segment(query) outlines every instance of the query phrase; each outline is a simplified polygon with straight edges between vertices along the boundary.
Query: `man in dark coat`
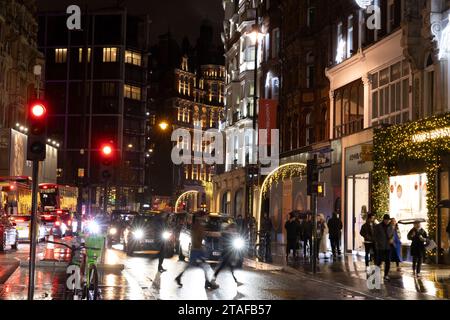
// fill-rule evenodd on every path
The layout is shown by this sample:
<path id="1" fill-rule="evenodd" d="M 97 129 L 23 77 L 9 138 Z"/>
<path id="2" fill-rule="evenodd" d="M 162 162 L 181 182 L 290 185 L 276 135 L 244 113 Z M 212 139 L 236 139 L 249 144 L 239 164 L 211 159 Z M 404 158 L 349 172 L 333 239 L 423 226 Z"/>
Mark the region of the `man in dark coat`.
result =
<path id="1" fill-rule="evenodd" d="M 290 213 L 290 217 L 289 220 L 285 223 L 285 227 L 287 235 L 286 257 L 286 262 L 288 262 L 288 258 L 290 254 L 291 249 L 293 252 L 294 260 L 297 256 L 296 251 L 298 248 L 298 236 L 300 227 L 297 222 L 293 213 Z"/>
<path id="2" fill-rule="evenodd" d="M 368 267 L 370 262 L 376 256 L 376 251 L 374 239 L 375 216 L 371 213 L 369 213 L 367 217 L 366 221 L 362 226 L 360 231 L 360 235 L 364 238 L 365 254 L 365 261 L 366 267 Z"/>
<path id="3" fill-rule="evenodd" d="M 265 261 L 270 262 L 272 261 L 271 246 L 271 242 L 273 227 L 272 221 L 270 217 L 268 212 L 264 214 L 264 215 L 261 227 L 263 234 L 265 238 L 265 242 L 266 246 L 265 251 L 266 255 L 265 257 Z"/>
<path id="4" fill-rule="evenodd" d="M 384 280 L 389 281 L 390 259 L 390 254 L 391 246 L 394 241 L 394 230 L 391 224 L 391 219 L 389 215 L 385 214 L 382 222 L 374 227 L 374 231 L 375 245 L 377 251 L 376 258 L 376 264 L 379 268 L 384 260 L 385 265 L 384 274 Z"/>
<path id="5" fill-rule="evenodd" d="M 336 212 L 334 212 L 331 219 L 329 219 L 328 223 L 329 233 L 329 237 L 331 245 L 332 251 L 333 256 L 336 257 L 336 254 L 341 255 L 340 243 L 341 235 L 341 231 L 343 227 L 342 221 L 338 218 L 338 216 Z"/>
<path id="6" fill-rule="evenodd" d="M 408 240 L 412 240 L 411 247 L 411 255 L 413 258 L 413 274 L 419 276 L 421 271 L 421 267 L 423 260 L 425 256 L 425 243 L 428 237 L 424 229 L 422 229 L 419 221 L 415 221 L 413 229 L 410 230 L 407 236 Z"/>

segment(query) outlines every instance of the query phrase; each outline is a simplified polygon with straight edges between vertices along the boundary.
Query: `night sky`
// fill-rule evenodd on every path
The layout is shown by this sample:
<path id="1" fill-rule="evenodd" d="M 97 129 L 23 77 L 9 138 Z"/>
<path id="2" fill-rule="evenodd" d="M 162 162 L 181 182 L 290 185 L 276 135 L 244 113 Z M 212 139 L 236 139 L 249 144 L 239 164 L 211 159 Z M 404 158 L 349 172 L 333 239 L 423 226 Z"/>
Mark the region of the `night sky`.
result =
<path id="1" fill-rule="evenodd" d="M 127 0 L 123 1 L 111 0 L 37 0 L 39 11 L 61 11 L 65 12 L 67 6 L 74 4 L 78 5 L 83 9 L 87 2 L 90 8 L 109 7 L 116 6 L 118 2 L 123 2 L 131 13 L 149 14 L 152 21 L 152 42 L 156 40 L 158 35 L 167 32 L 169 27 L 171 32 L 180 41 L 186 34 L 189 38 L 191 43 L 195 43 L 199 32 L 199 27 L 202 20 L 206 18 L 213 22 L 215 29 L 215 42 L 220 45 L 220 34 L 222 30 L 223 13 L 222 0 Z"/>

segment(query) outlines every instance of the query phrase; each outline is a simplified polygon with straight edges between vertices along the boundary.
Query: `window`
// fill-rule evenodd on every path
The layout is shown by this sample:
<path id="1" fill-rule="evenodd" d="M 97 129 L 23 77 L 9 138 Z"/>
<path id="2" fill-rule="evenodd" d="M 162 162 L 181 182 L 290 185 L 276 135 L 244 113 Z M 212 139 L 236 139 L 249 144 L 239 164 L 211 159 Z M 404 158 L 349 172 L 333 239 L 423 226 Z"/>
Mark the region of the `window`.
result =
<path id="1" fill-rule="evenodd" d="M 344 39 L 343 36 L 343 24 L 341 23 L 340 22 L 337 26 L 337 33 L 336 52 L 336 56 L 335 60 L 338 64 L 342 62 L 346 58 L 345 54 L 346 54 L 345 48 L 346 44 Z"/>
<path id="2" fill-rule="evenodd" d="M 406 122 L 410 119 L 410 74 L 408 61 L 404 60 L 396 63 L 375 73 L 371 74 L 371 90 L 372 124 L 375 125 L 381 123 L 398 124 Z"/>
<path id="3" fill-rule="evenodd" d="M 55 51 L 55 63 L 66 63 L 67 59 L 67 49 L 65 48 L 56 48 Z"/>
<path id="4" fill-rule="evenodd" d="M 117 62 L 117 53 L 118 49 L 116 48 L 103 48 L 103 62 Z"/>
<path id="5" fill-rule="evenodd" d="M 105 97 L 112 97 L 116 96 L 116 83 L 112 82 L 103 82 L 102 85 L 102 96 Z"/>
<path id="6" fill-rule="evenodd" d="M 125 53 L 125 63 L 132 64 L 132 65 L 141 66 L 142 62 L 142 56 L 140 53 L 128 50 L 126 50 Z"/>
<path id="7" fill-rule="evenodd" d="M 307 7 L 308 5 L 307 12 L 307 26 L 310 27 L 314 25 L 315 19 L 315 6 L 314 8 L 311 4 L 311 0 L 308 0 L 308 2 Z"/>
<path id="8" fill-rule="evenodd" d="M 82 63 L 83 61 L 83 48 L 79 48 L 79 63 Z M 91 48 L 88 48 L 87 53 L 87 62 L 90 63 L 91 59 Z"/>
<path id="9" fill-rule="evenodd" d="M 307 65 L 306 70 L 306 86 L 307 88 L 311 88 L 314 87 L 315 83 L 315 72 L 314 59 L 314 55 L 311 53 L 313 52 L 308 52 L 306 56 L 306 61 Z"/>
<path id="10" fill-rule="evenodd" d="M 280 46 L 280 30 L 281 29 L 277 28 L 272 31 L 272 42 L 271 46 L 272 52 L 272 58 L 276 58 L 279 56 Z"/>
<path id="11" fill-rule="evenodd" d="M 347 57 L 351 57 L 353 53 L 353 39 L 354 35 L 353 30 L 353 15 L 350 15 L 348 18 L 347 31 Z"/>
<path id="12" fill-rule="evenodd" d="M 335 91 L 334 106 L 334 138 L 337 138 L 355 133 L 360 131 L 363 129 L 364 121 L 364 88 L 362 80 L 359 79 Z"/>
<path id="13" fill-rule="evenodd" d="M 306 115 L 305 124 L 306 122 L 306 136 L 305 134 L 306 140 L 306 145 L 310 145 L 310 144 L 314 143 L 314 128 L 311 117 L 312 116 L 312 112 L 311 112 Z"/>
<path id="14" fill-rule="evenodd" d="M 270 33 L 266 33 L 264 42 L 265 50 L 265 61 L 267 61 L 270 57 Z"/>
<path id="15" fill-rule="evenodd" d="M 141 100 L 141 88 L 129 85 L 124 85 L 124 97 L 130 99 L 137 100 Z"/>

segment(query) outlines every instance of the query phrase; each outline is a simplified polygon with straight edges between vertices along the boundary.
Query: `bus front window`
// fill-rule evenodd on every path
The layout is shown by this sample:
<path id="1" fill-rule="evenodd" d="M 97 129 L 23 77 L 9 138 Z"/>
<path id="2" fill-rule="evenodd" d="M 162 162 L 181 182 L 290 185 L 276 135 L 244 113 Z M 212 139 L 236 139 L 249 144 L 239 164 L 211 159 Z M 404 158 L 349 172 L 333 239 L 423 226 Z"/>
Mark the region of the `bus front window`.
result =
<path id="1" fill-rule="evenodd" d="M 56 198 L 56 194 L 54 193 L 40 193 L 41 206 L 44 208 L 47 207 L 51 207 L 55 208 L 57 204 Z"/>

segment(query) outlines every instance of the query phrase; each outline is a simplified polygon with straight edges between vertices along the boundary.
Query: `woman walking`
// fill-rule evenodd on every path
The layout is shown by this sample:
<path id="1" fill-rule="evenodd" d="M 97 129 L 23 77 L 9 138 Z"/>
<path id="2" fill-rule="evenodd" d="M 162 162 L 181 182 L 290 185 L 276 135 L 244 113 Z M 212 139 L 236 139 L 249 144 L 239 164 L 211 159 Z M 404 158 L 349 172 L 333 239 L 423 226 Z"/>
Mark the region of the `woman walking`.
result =
<path id="1" fill-rule="evenodd" d="M 326 260 L 328 259 L 327 254 L 328 249 L 327 242 L 329 231 L 328 227 L 324 214 L 320 213 L 322 214 L 319 214 L 319 218 L 322 230 L 323 230 L 322 233 L 319 246 L 320 251 L 319 252 L 323 253 L 325 261 Z"/>
<path id="2" fill-rule="evenodd" d="M 391 255 L 391 262 L 395 262 L 396 263 L 397 271 L 401 271 L 400 265 L 401 259 L 401 245 L 402 247 L 401 240 L 401 235 L 398 224 L 395 218 L 394 217 L 391 221 L 391 226 L 393 227 L 394 231 L 394 240 L 392 244 L 391 245 L 391 251 L 390 249 Z"/>
<path id="3" fill-rule="evenodd" d="M 425 256 L 425 243 L 428 237 L 426 232 L 421 227 L 420 221 L 414 221 L 414 227 L 409 232 L 407 238 L 412 241 L 411 246 L 411 254 L 413 258 L 413 274 L 416 276 L 420 276 L 421 267 L 423 260 Z"/>

